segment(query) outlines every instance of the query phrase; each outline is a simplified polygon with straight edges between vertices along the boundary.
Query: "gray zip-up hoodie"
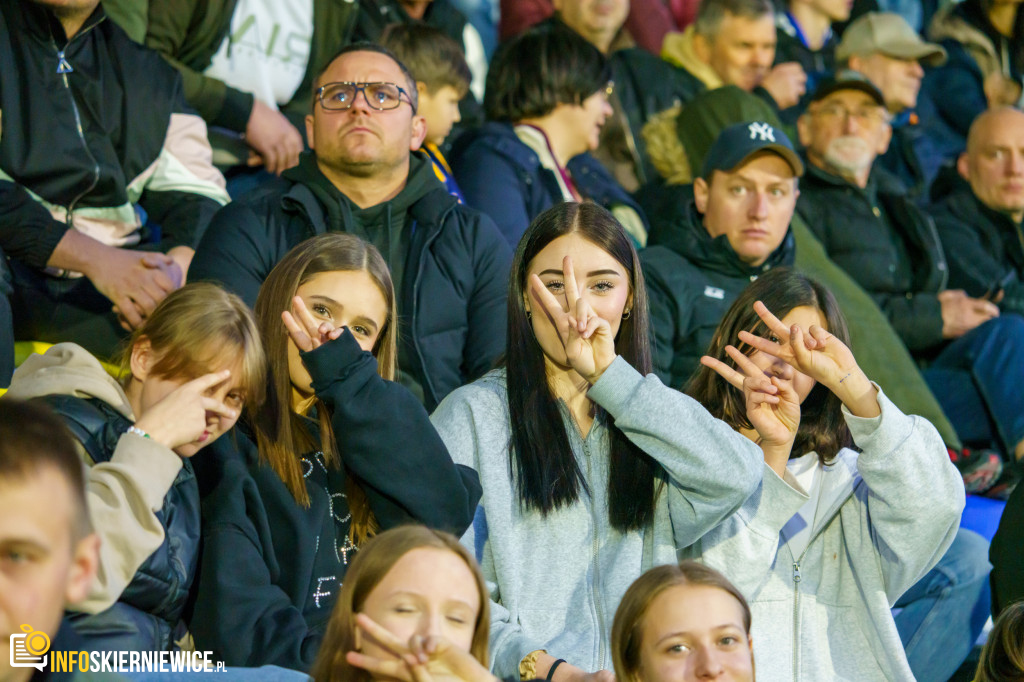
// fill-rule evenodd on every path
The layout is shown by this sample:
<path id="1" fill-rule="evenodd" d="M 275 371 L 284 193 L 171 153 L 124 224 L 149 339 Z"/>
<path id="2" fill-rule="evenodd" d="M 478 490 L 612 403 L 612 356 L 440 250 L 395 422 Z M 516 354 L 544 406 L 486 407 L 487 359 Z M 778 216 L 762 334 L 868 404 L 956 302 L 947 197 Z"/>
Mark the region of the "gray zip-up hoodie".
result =
<path id="1" fill-rule="evenodd" d="M 764 461 L 759 449 L 685 395 L 663 385 L 654 375 L 643 377 L 621 357 L 616 359 L 587 393 L 608 415 L 595 421 L 586 438 L 581 437 L 567 411 L 562 410 L 566 431 L 591 494 L 582 493 L 577 503 L 544 516 L 521 508 L 517 490 L 510 476 L 510 429 L 504 370 L 497 370 L 447 396 L 431 417 L 455 462 L 478 470 L 484 493 L 473 525 L 462 541 L 476 553 L 492 593 L 491 634 L 492 669 L 499 678 L 518 677 L 520 659 L 539 648 L 587 671 L 611 668 L 610 629 L 616 609 L 627 587 L 649 567 L 677 561 L 677 548 L 689 546 L 735 511 L 759 485 Z M 668 483 L 657 498 L 654 523 L 643 531 L 623 533 L 611 527 L 607 504 L 610 456 L 609 417 L 623 433 L 659 463 L 667 473 Z"/>
<path id="2" fill-rule="evenodd" d="M 845 448 L 821 473 L 818 502 L 807 549 L 794 557 L 787 531 L 796 532 L 802 524 L 786 525 L 810 498 L 788 471 L 785 482 L 766 465 L 762 485 L 737 512 L 683 553 L 723 572 L 749 599 L 753 617 L 752 634 L 759 681 L 877 680 L 914 682 L 890 609 L 897 599 L 939 561 L 954 539 L 965 502 L 964 486 L 935 428 L 924 418 L 905 415 L 879 390 L 880 417 L 856 418 L 843 407 L 843 414 L 861 453 Z"/>

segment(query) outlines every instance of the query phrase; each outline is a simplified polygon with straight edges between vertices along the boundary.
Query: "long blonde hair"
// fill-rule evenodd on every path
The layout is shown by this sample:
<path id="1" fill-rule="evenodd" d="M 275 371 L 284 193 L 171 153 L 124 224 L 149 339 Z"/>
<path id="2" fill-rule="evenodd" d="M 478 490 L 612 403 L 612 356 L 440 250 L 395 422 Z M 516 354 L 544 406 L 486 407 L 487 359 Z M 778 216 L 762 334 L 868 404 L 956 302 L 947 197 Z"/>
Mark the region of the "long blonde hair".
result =
<path id="1" fill-rule="evenodd" d="M 378 362 L 378 372 L 384 379 L 393 380 L 396 371 L 397 345 L 396 301 L 390 273 L 384 260 L 377 249 L 354 235 L 332 232 L 308 239 L 292 249 L 270 273 L 261 288 L 255 306 L 256 317 L 266 350 L 268 370 L 267 397 L 257 419 L 253 423 L 260 455 L 274 470 L 300 505 L 308 508 L 310 501 L 300 460 L 302 454 L 320 449 L 327 467 L 340 468 L 340 459 L 328 409 L 318 400 L 314 403 L 319 422 L 320 442 L 315 441 L 291 407 L 292 386 L 288 362 L 289 336 L 281 320 L 282 311 L 291 310 L 291 302 L 299 287 L 319 273 L 341 271 L 364 271 L 372 278 L 385 298 L 388 314 L 372 352 Z M 352 517 L 351 538 L 359 544 L 377 529 L 364 493 L 348 475 L 346 492 Z"/>
<path id="2" fill-rule="evenodd" d="M 345 658 L 346 653 L 355 649 L 355 615 L 361 611 L 369 595 L 398 561 L 410 551 L 421 548 L 431 548 L 449 551 L 461 558 L 473 574 L 481 606 L 475 620 L 470 652 L 481 665 L 488 667 L 489 608 L 490 598 L 485 581 L 475 560 L 468 550 L 452 535 L 417 525 L 408 525 L 385 531 L 368 542 L 358 553 L 347 571 L 318 656 L 311 672 L 314 682 L 365 682 L 372 679 L 367 672 L 349 665 Z"/>
<path id="3" fill-rule="evenodd" d="M 210 282 L 189 283 L 168 295 L 132 334 L 122 347 L 118 360 L 121 370 L 121 382 L 126 388 L 133 379 L 130 367 L 132 350 L 139 342 L 148 341 L 157 359 L 152 368 L 154 376 L 168 378 L 197 378 L 223 365 L 226 359 L 242 356 L 242 385 L 245 390 L 245 405 L 250 410 L 256 410 L 264 398 L 265 378 L 265 362 L 262 342 L 252 312 L 240 298 Z"/>

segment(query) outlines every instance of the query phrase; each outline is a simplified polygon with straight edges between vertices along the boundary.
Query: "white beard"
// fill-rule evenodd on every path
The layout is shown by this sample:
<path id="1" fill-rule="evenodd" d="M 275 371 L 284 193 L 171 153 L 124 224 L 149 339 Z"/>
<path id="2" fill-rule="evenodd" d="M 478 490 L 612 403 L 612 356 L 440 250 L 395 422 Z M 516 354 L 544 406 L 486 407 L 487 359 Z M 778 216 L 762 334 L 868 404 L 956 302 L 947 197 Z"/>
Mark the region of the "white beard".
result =
<path id="1" fill-rule="evenodd" d="M 867 142 L 861 138 L 854 136 L 843 136 L 833 139 L 829 144 L 824 155 L 824 159 L 829 166 L 843 173 L 856 174 L 869 168 L 874 160 L 874 156 Z"/>

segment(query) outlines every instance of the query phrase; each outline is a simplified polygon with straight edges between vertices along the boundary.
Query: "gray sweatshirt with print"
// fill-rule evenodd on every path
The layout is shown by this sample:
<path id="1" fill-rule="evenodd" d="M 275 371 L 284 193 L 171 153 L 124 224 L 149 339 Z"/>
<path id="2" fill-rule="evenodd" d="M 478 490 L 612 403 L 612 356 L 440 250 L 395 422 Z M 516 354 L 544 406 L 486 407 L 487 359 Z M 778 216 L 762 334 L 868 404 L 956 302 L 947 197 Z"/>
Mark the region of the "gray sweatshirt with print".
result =
<path id="1" fill-rule="evenodd" d="M 763 457 L 759 449 L 684 394 L 664 386 L 654 375 L 642 376 L 622 358 L 617 358 L 587 393 L 609 416 L 597 420 L 583 439 L 564 411 L 566 432 L 590 491 L 575 503 L 544 516 L 534 510 L 522 510 L 510 473 L 510 430 L 504 370 L 497 370 L 447 396 L 431 418 L 456 463 L 472 466 L 479 474 L 484 493 L 473 525 L 462 538 L 480 562 L 491 591 L 491 645 L 493 673 L 502 678 L 517 677 L 519 661 L 538 648 L 587 671 L 611 669 L 610 630 L 616 608 L 627 587 L 650 566 L 677 561 L 677 549 L 690 545 L 736 510 L 758 486 L 762 475 Z M 607 497 L 610 458 L 609 417 L 621 431 L 662 466 L 669 481 L 657 497 L 654 523 L 642 531 L 623 533 L 610 526 Z"/>
<path id="2" fill-rule="evenodd" d="M 953 541 L 965 502 L 964 486 L 935 428 L 924 418 L 905 415 L 879 390 L 880 417 L 858 419 L 843 408 L 844 416 L 861 454 L 846 448 L 822 471 L 817 507 L 807 548 L 796 555 L 783 528 L 810 498 L 788 471 L 785 481 L 766 466 L 762 484 L 737 512 L 683 553 L 723 572 L 747 597 L 753 613 L 752 637 L 759 681 L 914 681 L 890 609 L 897 599 L 937 563 Z"/>

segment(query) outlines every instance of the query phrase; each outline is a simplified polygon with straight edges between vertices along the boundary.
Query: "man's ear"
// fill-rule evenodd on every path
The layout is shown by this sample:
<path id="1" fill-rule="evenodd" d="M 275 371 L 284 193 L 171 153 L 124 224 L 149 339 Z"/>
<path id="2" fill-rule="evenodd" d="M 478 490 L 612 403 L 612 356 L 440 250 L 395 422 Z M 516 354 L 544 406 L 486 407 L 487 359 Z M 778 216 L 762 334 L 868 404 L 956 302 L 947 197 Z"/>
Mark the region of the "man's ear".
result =
<path id="1" fill-rule="evenodd" d="M 309 148 L 315 151 L 314 130 L 314 118 L 313 114 L 307 114 L 305 117 L 305 123 L 307 139 Z"/>
<path id="2" fill-rule="evenodd" d="M 959 174 L 962 178 L 969 181 L 970 167 L 968 152 L 964 151 L 958 157 L 956 166 Z"/>
<path id="3" fill-rule="evenodd" d="M 694 180 L 693 187 L 695 203 L 697 210 L 702 214 L 706 213 L 709 197 L 710 187 L 707 181 L 703 178 L 698 177 Z"/>
<path id="4" fill-rule="evenodd" d="M 412 119 L 412 134 L 410 142 L 410 151 L 415 151 L 421 148 L 427 133 L 427 126 L 426 119 L 420 115 L 415 115 Z"/>
<path id="5" fill-rule="evenodd" d="M 73 548 L 72 559 L 65 589 L 65 603 L 70 605 L 80 603 L 87 597 L 96 577 L 99 567 L 99 552 L 101 541 L 97 533 L 91 533 L 78 541 Z"/>
<path id="6" fill-rule="evenodd" d="M 885 154 L 889 147 L 893 133 L 891 124 L 887 123 L 883 123 L 883 130 L 881 133 L 879 143 L 876 149 L 876 152 L 878 156 Z"/>
<path id="7" fill-rule="evenodd" d="M 806 148 L 809 147 L 811 142 L 810 113 L 806 111 L 797 118 L 797 131 L 800 145 Z"/>
<path id="8" fill-rule="evenodd" d="M 134 378 L 140 381 L 144 381 L 149 376 L 156 359 L 149 339 L 142 335 L 134 344 L 131 350 L 130 361 L 130 369 Z"/>

